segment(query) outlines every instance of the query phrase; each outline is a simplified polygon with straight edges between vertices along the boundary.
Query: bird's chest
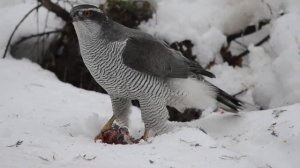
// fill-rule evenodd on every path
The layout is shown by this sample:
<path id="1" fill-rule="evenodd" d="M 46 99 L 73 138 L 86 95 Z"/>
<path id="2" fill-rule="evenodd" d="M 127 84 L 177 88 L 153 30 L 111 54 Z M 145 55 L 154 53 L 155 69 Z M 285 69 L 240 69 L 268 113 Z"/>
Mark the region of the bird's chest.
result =
<path id="1" fill-rule="evenodd" d="M 126 67 L 122 64 L 121 56 L 122 48 L 120 47 L 112 46 L 108 46 L 104 48 L 98 48 L 98 52 L 89 52 L 92 50 L 86 50 L 86 52 L 82 52 L 83 59 L 86 66 L 94 78 L 105 90 L 111 94 L 118 95 L 125 94 L 126 88 L 126 83 L 125 85 L 126 80 L 123 80 Z"/>

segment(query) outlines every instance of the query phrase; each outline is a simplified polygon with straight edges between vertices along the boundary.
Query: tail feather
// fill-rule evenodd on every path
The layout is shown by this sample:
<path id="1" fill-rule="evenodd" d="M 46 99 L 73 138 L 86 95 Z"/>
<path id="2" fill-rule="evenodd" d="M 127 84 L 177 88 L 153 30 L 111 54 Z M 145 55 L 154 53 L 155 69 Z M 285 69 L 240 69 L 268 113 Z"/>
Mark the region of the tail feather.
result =
<path id="1" fill-rule="evenodd" d="M 216 96 L 217 101 L 225 105 L 231 109 L 232 110 L 234 111 L 231 111 L 236 113 L 240 110 L 238 110 L 238 106 L 235 104 L 234 104 L 227 99 L 222 96 L 218 95 L 217 94 L 217 98 Z"/>
<path id="2" fill-rule="evenodd" d="M 227 106 L 232 109 L 232 112 L 246 111 L 250 111 L 257 110 L 260 108 L 256 106 L 238 99 L 231 95 L 230 95 L 221 89 L 215 86 L 209 82 L 204 80 L 205 83 L 211 86 L 215 89 L 217 94 L 216 97 L 217 101 Z"/>
<path id="3" fill-rule="evenodd" d="M 198 80 L 193 78 L 181 79 L 177 78 L 179 79 L 173 78 L 175 79 L 169 79 L 169 86 L 173 92 L 173 96 L 172 94 L 170 101 L 169 99 L 168 105 L 172 106 L 181 111 L 182 111 L 187 108 L 190 108 L 205 109 L 209 107 L 214 108 L 216 107 L 216 94 L 215 89 Z"/>
<path id="4" fill-rule="evenodd" d="M 201 67 L 201 65 L 200 65 L 195 61 L 190 61 L 189 59 L 189 62 L 187 62 L 189 66 L 190 71 L 195 74 L 197 75 L 201 74 L 200 75 L 206 76 L 210 78 L 215 78 L 215 75 L 212 73 L 208 71 Z"/>
<path id="5" fill-rule="evenodd" d="M 168 105 L 174 107 L 182 112 L 186 108 L 195 108 L 200 109 L 213 108 L 217 108 L 218 102 L 224 105 L 220 108 L 224 108 L 227 111 L 234 112 L 236 113 L 240 111 L 250 111 L 257 110 L 258 107 L 237 99 L 209 82 L 203 79 L 198 77 L 197 79 L 193 78 L 182 79 L 172 78 L 168 80 L 168 84 L 173 93 L 171 97 L 168 101 Z"/>

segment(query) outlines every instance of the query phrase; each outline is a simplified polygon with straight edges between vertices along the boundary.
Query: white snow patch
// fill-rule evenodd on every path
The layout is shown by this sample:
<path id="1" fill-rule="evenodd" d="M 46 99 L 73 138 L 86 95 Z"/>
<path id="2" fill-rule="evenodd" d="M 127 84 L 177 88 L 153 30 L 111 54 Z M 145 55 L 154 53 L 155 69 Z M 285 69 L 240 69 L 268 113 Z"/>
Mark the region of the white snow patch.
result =
<path id="1" fill-rule="evenodd" d="M 219 53 L 221 49 L 226 43 L 226 38 L 224 34 L 217 29 L 215 28 L 211 28 L 201 36 L 198 38 L 196 37 L 194 42 L 195 46 L 199 46 L 193 48 L 193 54 L 194 52 L 197 56 L 198 63 L 199 61 L 203 67 L 205 67 L 210 63 L 214 61 L 215 61 L 216 57 Z"/>
<path id="2" fill-rule="evenodd" d="M 298 21 L 300 18 L 300 13 L 290 13 L 292 14 L 287 14 L 278 19 L 273 23 L 273 27 L 271 33 L 270 45 L 272 50 L 273 55 L 269 56 L 265 54 L 264 59 L 258 60 L 255 62 L 265 62 L 263 68 L 260 69 L 261 72 L 257 72 L 257 78 L 254 93 L 254 97 L 257 103 L 265 107 L 278 107 L 299 102 L 300 102 L 300 91 L 299 93 L 300 80 L 299 76 L 300 72 L 300 25 Z M 250 57 L 255 57 L 260 55 L 251 54 Z"/>

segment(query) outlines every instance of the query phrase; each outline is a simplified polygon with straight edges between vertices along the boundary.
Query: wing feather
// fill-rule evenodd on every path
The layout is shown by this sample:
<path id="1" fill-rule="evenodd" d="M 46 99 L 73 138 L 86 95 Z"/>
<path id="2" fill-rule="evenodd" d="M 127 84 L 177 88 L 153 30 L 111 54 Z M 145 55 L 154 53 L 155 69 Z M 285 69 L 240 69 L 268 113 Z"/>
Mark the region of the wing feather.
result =
<path id="1" fill-rule="evenodd" d="M 194 73 L 195 74 L 199 74 L 204 75 L 210 77 L 215 77 L 212 73 L 205 70 L 200 66 L 197 62 L 188 60 L 188 59 L 181 55 L 181 53 L 174 50 L 170 48 L 162 42 L 154 38 L 147 36 L 141 37 L 131 37 L 127 39 L 126 45 L 124 50 L 122 54 L 123 62 L 125 65 L 131 68 L 144 73 L 165 78 L 165 77 L 178 78 L 186 78 L 190 75 Z"/>

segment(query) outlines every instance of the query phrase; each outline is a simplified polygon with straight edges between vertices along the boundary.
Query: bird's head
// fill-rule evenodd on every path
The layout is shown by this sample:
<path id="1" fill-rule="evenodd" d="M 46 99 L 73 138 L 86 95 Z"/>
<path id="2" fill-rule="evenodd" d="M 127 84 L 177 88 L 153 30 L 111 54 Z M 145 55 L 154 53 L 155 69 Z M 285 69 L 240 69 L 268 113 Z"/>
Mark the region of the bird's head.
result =
<path id="1" fill-rule="evenodd" d="M 74 27 L 78 35 L 84 33 L 84 35 L 94 35 L 95 33 L 99 33 L 102 26 L 106 21 L 107 23 L 108 18 L 100 9 L 95 6 L 91 5 L 80 5 L 71 9 L 70 13 Z"/>

